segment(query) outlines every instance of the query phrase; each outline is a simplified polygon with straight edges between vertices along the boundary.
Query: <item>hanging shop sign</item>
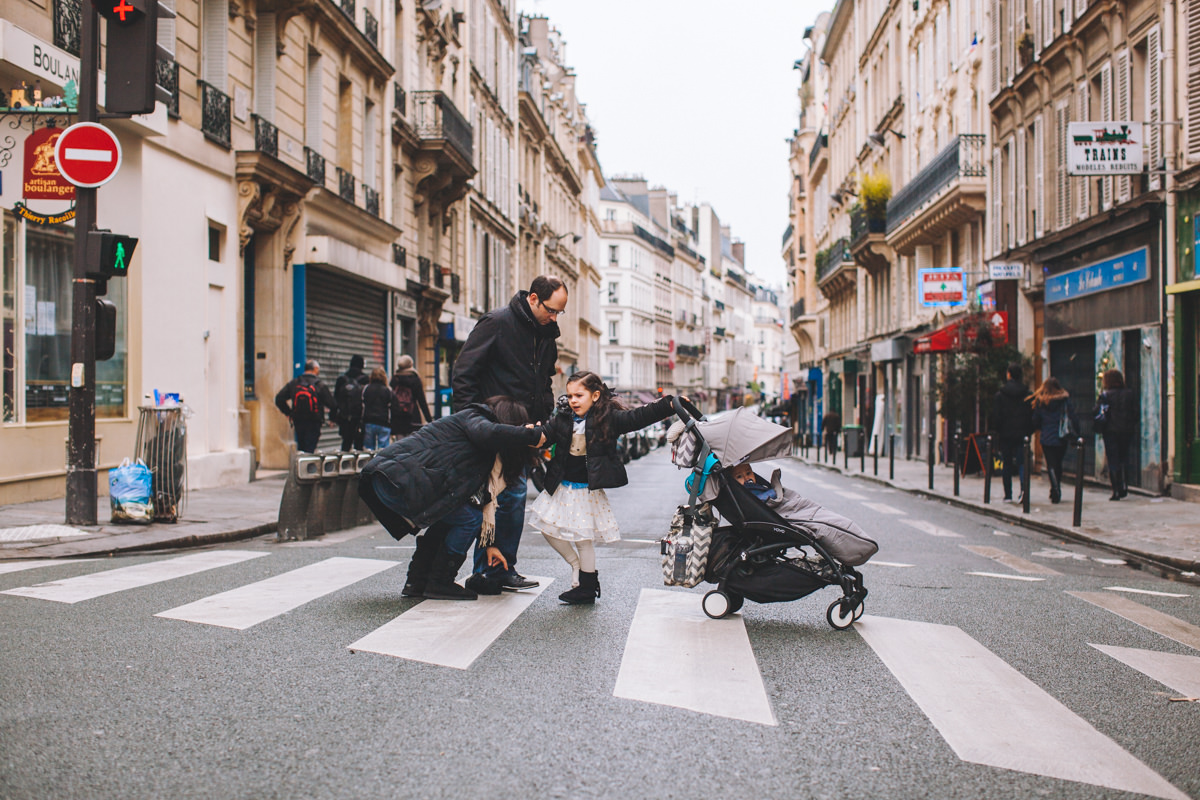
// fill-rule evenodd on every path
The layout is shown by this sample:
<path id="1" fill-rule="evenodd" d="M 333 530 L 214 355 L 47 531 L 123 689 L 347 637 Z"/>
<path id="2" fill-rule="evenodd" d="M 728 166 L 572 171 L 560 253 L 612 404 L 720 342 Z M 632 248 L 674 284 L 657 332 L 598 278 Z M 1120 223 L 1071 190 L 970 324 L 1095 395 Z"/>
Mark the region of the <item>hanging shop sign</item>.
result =
<path id="1" fill-rule="evenodd" d="M 918 273 L 918 287 L 920 303 L 925 306 L 955 306 L 966 303 L 964 270 L 960 269 L 943 270 L 939 269 L 920 269 Z"/>
<path id="2" fill-rule="evenodd" d="M 74 206 L 67 211 L 57 214 L 39 214 L 30 210 L 22 203 L 19 202 L 15 204 L 13 209 L 14 213 L 31 223 L 39 225 L 55 225 L 60 224 L 74 220 L 76 213 Z"/>
<path id="3" fill-rule="evenodd" d="M 75 186 L 64 178 L 58 168 L 55 156 L 55 145 L 64 130 L 48 127 L 36 130 L 27 137 L 24 146 L 24 168 L 22 188 L 22 196 L 26 199 L 75 200 Z"/>
<path id="4" fill-rule="evenodd" d="M 1084 296 L 1115 289 L 1149 280 L 1148 259 L 1148 247 L 1137 250 L 1046 278 L 1044 301 L 1045 305 L 1072 300 Z"/>
<path id="5" fill-rule="evenodd" d="M 1020 280 L 1023 276 L 1023 264 L 1017 263 L 988 263 L 988 276 L 990 280 Z"/>
<path id="6" fill-rule="evenodd" d="M 1137 174 L 1144 171 L 1143 134 L 1143 124 L 1139 122 L 1089 122 L 1068 122 L 1068 174 L 1078 176 Z"/>

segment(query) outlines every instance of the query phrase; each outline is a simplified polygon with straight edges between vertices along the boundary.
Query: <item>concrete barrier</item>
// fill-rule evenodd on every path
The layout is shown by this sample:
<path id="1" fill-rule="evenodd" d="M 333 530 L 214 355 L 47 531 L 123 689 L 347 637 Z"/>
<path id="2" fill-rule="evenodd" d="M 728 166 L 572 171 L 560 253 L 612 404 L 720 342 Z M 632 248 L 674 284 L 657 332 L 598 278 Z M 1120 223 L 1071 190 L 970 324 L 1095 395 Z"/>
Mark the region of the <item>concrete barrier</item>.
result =
<path id="1" fill-rule="evenodd" d="M 309 519 L 314 498 L 314 489 L 320 479 L 321 473 L 322 457 L 303 453 L 293 453 L 289 465 L 289 471 L 281 498 L 277 526 L 277 541 L 308 539 L 310 535 Z"/>

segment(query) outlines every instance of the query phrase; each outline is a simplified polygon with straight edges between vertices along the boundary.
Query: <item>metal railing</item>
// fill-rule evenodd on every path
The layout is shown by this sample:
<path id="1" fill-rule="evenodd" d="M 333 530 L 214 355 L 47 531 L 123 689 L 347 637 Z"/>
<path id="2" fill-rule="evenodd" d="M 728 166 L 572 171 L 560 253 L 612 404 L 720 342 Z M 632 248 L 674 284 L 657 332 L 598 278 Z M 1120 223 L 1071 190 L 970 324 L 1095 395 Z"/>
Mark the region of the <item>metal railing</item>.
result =
<path id="1" fill-rule="evenodd" d="M 849 248 L 849 240 L 844 237 L 837 240 L 828 248 L 819 252 L 815 258 L 818 280 L 822 280 L 834 271 L 840 264 L 853 261 Z"/>
<path id="2" fill-rule="evenodd" d="M 432 266 L 433 285 L 437 288 L 445 288 L 445 272 L 443 267 L 439 263 L 434 263 Z"/>
<path id="3" fill-rule="evenodd" d="M 912 215 L 916 210 L 950 184 L 961 177 L 986 177 L 985 136 L 981 134 L 960 134 L 888 202 L 886 231 L 890 233 Z"/>
<path id="4" fill-rule="evenodd" d="M 170 94 L 170 100 L 166 103 L 168 114 L 171 118 L 178 119 L 180 115 L 179 96 L 179 64 L 172 59 L 160 58 L 156 62 L 156 81 L 159 86 L 167 90 Z"/>
<path id="5" fill-rule="evenodd" d="M 851 226 L 851 234 L 850 239 L 852 247 L 856 246 L 870 234 L 884 234 L 887 228 L 886 219 L 871 218 L 860 205 L 851 210 L 850 218 Z"/>
<path id="6" fill-rule="evenodd" d="M 726 270 L 726 277 L 732 280 L 737 284 L 743 287 L 747 286 L 747 282 L 745 276 L 731 270 Z"/>
<path id="7" fill-rule="evenodd" d="M 812 150 L 810 152 L 809 164 L 810 170 L 816 162 L 822 150 L 828 146 L 828 134 L 821 134 L 816 137 Z"/>
<path id="8" fill-rule="evenodd" d="M 805 316 L 805 298 L 801 298 L 791 306 L 790 317 L 793 322 L 801 317 Z"/>
<path id="9" fill-rule="evenodd" d="M 80 53 L 82 19 L 81 4 L 85 0 L 55 0 L 53 11 L 53 38 L 55 46 L 60 48 L 78 57 Z"/>
<path id="10" fill-rule="evenodd" d="M 473 131 L 471 126 L 448 97 L 441 91 L 418 91 L 412 93 L 414 102 L 413 106 L 414 126 L 417 136 L 422 139 L 444 139 L 454 147 L 464 159 L 473 165 Z"/>
<path id="11" fill-rule="evenodd" d="M 350 20 L 352 24 L 356 22 L 356 4 L 355 0 L 340 0 L 340 8 L 344 15 Z"/>
<path id="12" fill-rule="evenodd" d="M 364 32 L 368 40 L 373 46 L 378 47 L 379 29 L 377 20 L 369 9 L 364 9 Z"/>
<path id="13" fill-rule="evenodd" d="M 305 149 L 306 171 L 307 177 L 320 187 L 324 187 L 326 182 L 326 159 L 311 148 L 306 145 Z"/>
<path id="14" fill-rule="evenodd" d="M 430 285 L 431 263 L 429 258 L 422 256 L 418 256 L 418 282 L 426 286 Z"/>
<path id="15" fill-rule="evenodd" d="M 356 191 L 356 179 L 352 173 L 340 167 L 337 168 L 338 184 L 338 193 L 340 198 L 351 204 L 355 203 Z"/>
<path id="16" fill-rule="evenodd" d="M 393 244 L 392 248 L 393 256 L 393 260 L 395 264 L 401 267 L 406 267 L 407 258 L 406 255 L 406 249 L 404 246 L 397 244 Z"/>
<path id="17" fill-rule="evenodd" d="M 375 216 L 379 216 L 379 196 L 378 191 L 365 184 L 363 185 L 364 207 L 367 212 Z"/>
<path id="18" fill-rule="evenodd" d="M 402 116 L 407 116 L 407 98 L 405 89 L 397 82 L 394 85 L 394 109 Z"/>
<path id="19" fill-rule="evenodd" d="M 672 246 L 635 223 L 632 225 L 634 234 L 645 241 L 653 247 L 669 257 L 673 257 L 675 252 Z"/>
<path id="20" fill-rule="evenodd" d="M 231 103 L 229 95 L 204 81 L 198 81 L 201 88 L 202 118 L 202 131 L 206 138 L 228 149 L 231 145 Z"/>
<path id="21" fill-rule="evenodd" d="M 781 247 L 786 245 L 793 234 L 794 230 L 794 225 L 791 223 L 789 223 L 783 234 L 781 243 Z"/>
<path id="22" fill-rule="evenodd" d="M 451 301 L 455 303 L 459 302 L 461 290 L 461 281 L 460 277 L 456 272 L 450 276 Z"/>
<path id="23" fill-rule="evenodd" d="M 278 157 L 278 130 L 276 126 L 255 113 L 252 117 L 254 125 L 255 150 L 274 157 Z"/>

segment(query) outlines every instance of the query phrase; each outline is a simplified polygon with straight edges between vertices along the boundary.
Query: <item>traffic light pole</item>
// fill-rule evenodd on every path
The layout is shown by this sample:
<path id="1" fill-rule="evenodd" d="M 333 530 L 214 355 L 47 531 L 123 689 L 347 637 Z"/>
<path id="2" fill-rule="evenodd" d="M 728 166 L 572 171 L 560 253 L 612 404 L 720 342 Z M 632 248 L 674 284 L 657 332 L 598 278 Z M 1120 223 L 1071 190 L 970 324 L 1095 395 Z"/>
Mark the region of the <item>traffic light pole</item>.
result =
<path id="1" fill-rule="evenodd" d="M 68 453 L 66 483 L 66 524 L 95 525 L 97 521 L 97 480 L 95 434 L 95 281 L 88 276 L 88 232 L 95 228 L 97 214 L 96 189 L 77 187 L 72 302 L 71 369 L 69 399 Z M 79 122 L 97 122 L 98 65 L 99 55 L 99 19 L 91 3 L 81 2 L 82 23 L 78 107 Z"/>

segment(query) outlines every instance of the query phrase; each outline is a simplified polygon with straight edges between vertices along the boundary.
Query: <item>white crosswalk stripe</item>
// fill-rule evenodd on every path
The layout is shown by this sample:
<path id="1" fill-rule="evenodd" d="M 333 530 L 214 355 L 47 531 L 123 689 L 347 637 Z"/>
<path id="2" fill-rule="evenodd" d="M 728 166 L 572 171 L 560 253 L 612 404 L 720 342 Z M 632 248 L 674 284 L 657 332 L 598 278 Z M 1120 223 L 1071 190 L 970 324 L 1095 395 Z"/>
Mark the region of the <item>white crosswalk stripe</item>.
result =
<path id="1" fill-rule="evenodd" d="M 1044 581 L 1046 578 L 1040 577 L 987 572 L 979 571 L 972 571 L 965 574 L 971 575 L 1029 582 L 1037 582 Z"/>
<path id="2" fill-rule="evenodd" d="M 1121 596 L 1098 592 L 1084 592 L 1068 591 L 1066 593 L 1109 611 L 1127 620 L 1154 632 L 1197 650 L 1200 650 L 1200 628 L 1189 623 L 1140 604 Z"/>
<path id="3" fill-rule="evenodd" d="M 866 496 L 853 492 L 841 490 L 834 490 L 834 494 L 846 499 L 857 500 L 867 500 Z"/>
<path id="4" fill-rule="evenodd" d="M 74 604 L 81 601 L 174 579 L 268 555 L 263 552 L 221 550 L 192 554 L 166 560 L 149 562 L 36 585 L 8 590 L 2 593 Z"/>
<path id="5" fill-rule="evenodd" d="M 936 537 L 951 538 L 961 538 L 960 534 L 945 528 L 936 525 L 925 520 L 905 518 L 897 521 L 923 532 Z"/>
<path id="6" fill-rule="evenodd" d="M 1088 643 L 1093 647 L 1162 684 L 1187 696 L 1200 698 L 1200 657 L 1191 656 L 1115 646 Z"/>
<path id="7" fill-rule="evenodd" d="M 398 562 L 372 559 L 334 557 L 235 589 L 207 597 L 192 603 L 159 613 L 154 616 L 243 630 L 287 612 L 323 596 L 395 566 Z"/>
<path id="8" fill-rule="evenodd" d="M 47 566 L 78 562 L 84 559 L 39 559 L 35 560 L 30 560 L 0 563 L 0 574 L 4 574 Z"/>
<path id="9" fill-rule="evenodd" d="M 907 513 L 885 503 L 865 502 L 862 505 L 879 513 L 890 515 L 903 516 Z"/>
<path id="10" fill-rule="evenodd" d="M 777 725 L 741 615 L 736 614 L 721 620 L 712 620 L 704 615 L 698 593 L 643 589 L 630 628 L 613 694 L 617 697 L 686 709 L 712 715 L 769 725 Z"/>
<path id="11" fill-rule="evenodd" d="M 1001 549 L 988 546 L 960 545 L 966 550 L 993 560 L 1018 572 L 1026 574 L 1056 576 L 1062 574 L 1052 568 L 1026 560 Z"/>
<path id="12" fill-rule="evenodd" d="M 1186 795 L 957 627 L 895 619 L 866 616 L 855 627 L 909 694 L 960 759 L 969 762 L 1175 800 L 1186 800 Z"/>
<path id="13" fill-rule="evenodd" d="M 554 580 L 550 577 L 526 576 L 540 584 L 533 589 L 492 596 L 481 596 L 474 602 L 425 600 L 366 636 L 349 645 L 351 652 L 369 652 L 465 670 L 521 615 Z"/>

